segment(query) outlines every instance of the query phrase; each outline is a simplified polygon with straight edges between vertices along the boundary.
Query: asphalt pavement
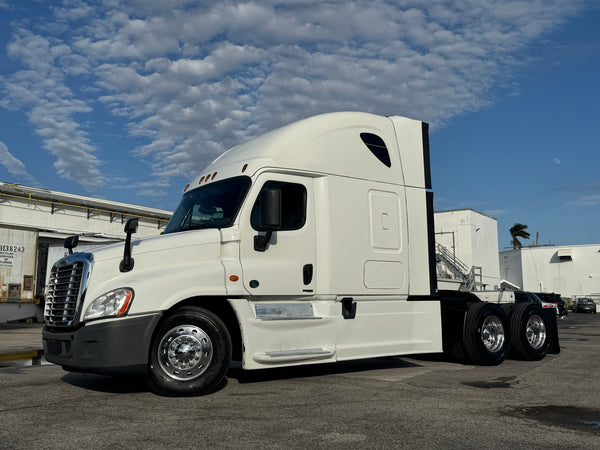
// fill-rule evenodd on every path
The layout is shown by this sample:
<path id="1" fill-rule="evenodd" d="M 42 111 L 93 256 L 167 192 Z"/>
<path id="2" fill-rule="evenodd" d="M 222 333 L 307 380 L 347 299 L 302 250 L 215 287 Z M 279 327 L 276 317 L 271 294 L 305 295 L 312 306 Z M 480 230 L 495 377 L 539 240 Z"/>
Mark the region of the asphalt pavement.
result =
<path id="1" fill-rule="evenodd" d="M 0 449 L 58 448 L 62 449 L 97 448 L 311 448 L 343 449 L 354 448 L 487 448 L 491 449 L 550 448 L 599 449 L 600 444 L 600 315 L 571 314 L 559 323 L 562 352 L 535 362 L 508 360 L 498 366 L 486 367 L 453 363 L 438 355 L 387 358 L 255 371 L 229 370 L 226 381 L 213 393 L 204 397 L 168 398 L 153 394 L 140 378 L 116 378 L 66 372 L 54 365 L 0 367 Z M 39 326 L 34 324 L 15 328 L 0 327 L 0 346 L 24 349 L 39 342 Z M 7 336 L 22 343 L 12 345 Z"/>

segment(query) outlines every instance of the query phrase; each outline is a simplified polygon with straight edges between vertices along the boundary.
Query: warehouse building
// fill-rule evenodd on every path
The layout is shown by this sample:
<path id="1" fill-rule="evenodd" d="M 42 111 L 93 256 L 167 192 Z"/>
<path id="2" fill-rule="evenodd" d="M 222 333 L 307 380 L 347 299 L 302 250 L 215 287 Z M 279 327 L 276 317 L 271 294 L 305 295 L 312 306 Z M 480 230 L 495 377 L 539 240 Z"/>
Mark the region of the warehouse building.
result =
<path id="1" fill-rule="evenodd" d="M 501 280 L 498 259 L 498 242 L 497 219 L 472 209 L 460 209 L 435 212 L 435 234 L 438 278 L 438 289 L 485 290 L 492 290 L 500 288 Z"/>
<path id="2" fill-rule="evenodd" d="M 572 299 L 590 297 L 600 301 L 600 243 L 591 245 L 555 246 L 532 246 L 508 250 L 500 252 L 500 258 L 501 272 L 506 279 L 520 287 L 524 290 L 536 292 L 555 292 Z"/>
<path id="3" fill-rule="evenodd" d="M 123 227 L 128 218 L 139 218 L 139 224 L 136 237 L 147 237 L 157 235 L 164 229 L 171 215 L 169 211 L 30 187 L 0 182 L 0 322 L 14 321 L 30 318 L 41 319 L 41 309 L 48 268 L 66 252 L 63 246 L 65 237 L 79 235 L 79 251 L 120 241 L 125 238 Z"/>

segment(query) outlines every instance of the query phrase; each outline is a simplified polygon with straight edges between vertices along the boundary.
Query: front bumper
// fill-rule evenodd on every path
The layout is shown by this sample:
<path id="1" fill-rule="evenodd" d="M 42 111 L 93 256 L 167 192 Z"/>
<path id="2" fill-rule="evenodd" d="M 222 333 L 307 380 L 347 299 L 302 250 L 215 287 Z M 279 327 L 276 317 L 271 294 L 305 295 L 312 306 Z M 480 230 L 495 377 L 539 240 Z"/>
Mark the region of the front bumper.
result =
<path id="1" fill-rule="evenodd" d="M 103 374 L 146 374 L 150 346 L 153 332 L 163 313 L 156 313 L 147 315 L 122 318 L 106 322 L 91 322 L 76 330 L 64 331 L 44 327 L 42 334 L 45 359 L 50 362 L 62 366 L 65 370 Z"/>

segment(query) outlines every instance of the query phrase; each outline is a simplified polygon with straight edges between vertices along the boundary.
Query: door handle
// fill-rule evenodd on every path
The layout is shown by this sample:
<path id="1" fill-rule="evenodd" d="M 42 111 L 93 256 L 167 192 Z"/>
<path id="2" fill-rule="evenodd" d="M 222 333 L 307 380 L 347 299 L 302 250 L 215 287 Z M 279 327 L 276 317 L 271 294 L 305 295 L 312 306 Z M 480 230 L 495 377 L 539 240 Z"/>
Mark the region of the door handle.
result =
<path id="1" fill-rule="evenodd" d="M 313 276 L 313 265 L 311 264 L 307 264 L 303 266 L 303 282 L 305 286 L 310 284 L 312 282 Z"/>

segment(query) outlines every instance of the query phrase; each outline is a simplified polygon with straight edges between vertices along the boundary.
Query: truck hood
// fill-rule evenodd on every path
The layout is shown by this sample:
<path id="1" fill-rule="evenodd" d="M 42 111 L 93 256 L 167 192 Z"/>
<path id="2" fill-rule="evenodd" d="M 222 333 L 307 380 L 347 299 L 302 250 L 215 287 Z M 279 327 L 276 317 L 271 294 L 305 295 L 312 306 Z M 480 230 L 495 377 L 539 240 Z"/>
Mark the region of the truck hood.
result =
<path id="1" fill-rule="evenodd" d="M 184 299 L 202 295 L 224 295 L 226 291 L 224 276 L 224 268 L 221 262 L 221 232 L 217 229 L 206 229 L 175 233 L 132 241 L 132 257 L 134 265 L 131 271 L 122 272 L 118 269 L 123 258 L 124 243 L 117 244 L 97 249 L 91 252 L 93 256 L 93 263 L 84 304 L 84 311 L 94 299 L 117 288 L 127 287 L 134 290 L 135 295 L 129 314 L 137 314 L 167 309 L 172 305 Z"/>
<path id="2" fill-rule="evenodd" d="M 137 255 L 142 255 L 146 253 L 157 252 L 168 250 L 199 245 L 214 244 L 220 243 L 221 239 L 219 229 L 205 229 L 203 230 L 194 230 L 141 239 L 133 239 L 131 245 L 133 259 Z M 89 253 L 93 254 L 94 261 L 97 262 L 123 257 L 124 247 L 125 243 L 121 242 L 90 251 Z"/>

